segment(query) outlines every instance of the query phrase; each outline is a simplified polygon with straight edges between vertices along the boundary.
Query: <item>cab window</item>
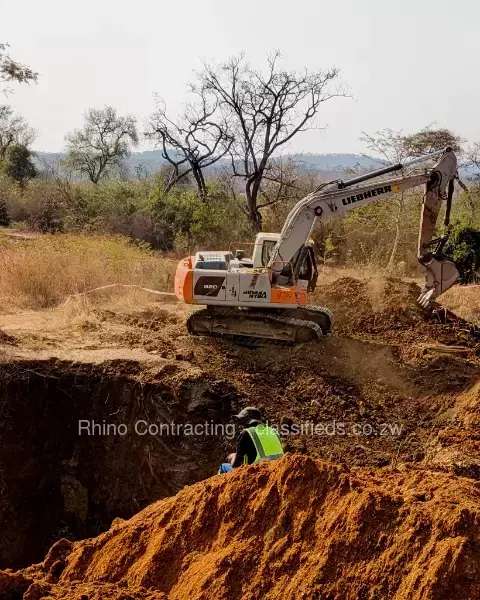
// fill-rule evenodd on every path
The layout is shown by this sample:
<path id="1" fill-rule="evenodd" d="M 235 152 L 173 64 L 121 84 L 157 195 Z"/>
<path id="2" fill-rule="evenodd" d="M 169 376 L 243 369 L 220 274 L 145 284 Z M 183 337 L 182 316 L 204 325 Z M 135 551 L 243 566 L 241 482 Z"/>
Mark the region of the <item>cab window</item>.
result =
<path id="1" fill-rule="evenodd" d="M 198 260 L 195 266 L 195 269 L 210 270 L 224 270 L 224 271 L 228 270 L 228 266 L 226 261 L 216 260 Z"/>
<path id="2" fill-rule="evenodd" d="M 262 252 L 262 265 L 265 266 L 267 265 L 272 255 L 273 250 L 276 245 L 276 241 L 265 240 L 263 243 Z"/>

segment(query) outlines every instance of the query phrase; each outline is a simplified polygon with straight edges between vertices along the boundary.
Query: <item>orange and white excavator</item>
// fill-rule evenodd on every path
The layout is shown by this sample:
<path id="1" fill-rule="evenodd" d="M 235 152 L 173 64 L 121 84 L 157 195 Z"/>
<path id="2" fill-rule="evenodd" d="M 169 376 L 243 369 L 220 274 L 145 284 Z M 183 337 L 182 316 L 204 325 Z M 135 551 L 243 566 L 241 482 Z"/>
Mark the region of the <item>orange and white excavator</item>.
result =
<path id="1" fill-rule="evenodd" d="M 189 304 L 207 306 L 192 314 L 187 323 L 189 332 L 197 335 L 220 336 L 252 342 L 266 340 L 275 342 L 302 343 L 316 339 L 328 333 L 332 325 L 332 315 L 327 308 L 309 305 L 307 295 L 315 290 L 318 274 L 310 238 L 315 222 L 337 217 L 348 211 L 418 186 L 424 185 L 424 193 L 419 232 L 418 259 L 425 270 L 425 282 L 418 300 L 425 309 L 436 298 L 454 284 L 459 275 L 455 264 L 441 256 L 448 237 L 448 225 L 454 188 L 454 180 L 458 178 L 456 157 L 451 147 L 442 150 L 406 163 L 391 166 L 345 181 L 339 180 L 323 184 L 296 204 L 287 217 L 281 233 L 258 233 L 251 258 L 246 258 L 244 249 L 226 251 L 201 251 L 180 261 L 176 271 L 175 292 L 178 298 Z M 437 238 L 433 238 L 442 201 L 446 203 L 445 234 Z M 433 156 L 438 160 L 432 168 L 424 168 L 420 171 L 405 171 Z M 395 178 L 379 179 L 383 176 L 398 171 L 403 174 Z"/>

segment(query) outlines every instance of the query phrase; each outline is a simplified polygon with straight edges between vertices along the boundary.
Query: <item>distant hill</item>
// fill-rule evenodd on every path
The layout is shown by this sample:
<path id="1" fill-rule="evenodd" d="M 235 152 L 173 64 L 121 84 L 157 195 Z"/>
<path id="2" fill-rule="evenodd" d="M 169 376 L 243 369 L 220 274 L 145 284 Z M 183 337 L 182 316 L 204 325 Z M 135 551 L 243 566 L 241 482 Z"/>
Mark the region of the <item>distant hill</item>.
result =
<path id="1" fill-rule="evenodd" d="M 310 168 L 314 168 L 323 171 L 333 172 L 346 170 L 356 168 L 366 169 L 379 168 L 382 166 L 382 160 L 357 154 L 340 153 L 320 154 L 316 154 L 303 153 L 289 156 L 295 161 L 304 164 Z"/>
<path id="2" fill-rule="evenodd" d="M 340 173 L 353 169 L 363 169 L 370 170 L 382 167 L 382 159 L 351 153 L 333 153 L 323 154 L 300 153 L 285 156 L 307 169 L 313 169 L 319 172 L 325 178 L 332 176 L 338 177 Z M 166 161 L 162 156 L 160 149 L 140 152 L 133 152 L 127 162 L 128 167 L 133 175 L 136 168 L 142 167 L 148 173 L 153 173 L 159 170 Z M 37 162 L 41 168 L 44 161 L 48 164 L 56 163 L 64 156 L 60 153 L 51 153 L 37 152 Z M 209 171 L 211 175 L 224 166 L 228 164 L 226 160 L 217 162 Z M 475 174 L 470 169 L 467 173 L 462 166 L 459 170 L 461 177 L 467 180 Z"/>
<path id="3" fill-rule="evenodd" d="M 303 154 L 293 154 L 286 157 L 292 159 L 302 165 L 306 168 L 313 169 L 323 172 L 338 172 L 357 167 L 364 168 L 374 168 L 380 166 L 380 161 L 375 159 L 356 154 L 339 153 L 335 154 L 315 154 L 305 153 Z M 153 173 L 159 170 L 166 161 L 162 156 L 160 150 L 150 150 L 152 151 L 135 152 L 131 155 L 127 162 L 132 172 L 137 168 L 141 166 L 148 171 Z M 57 162 L 64 156 L 60 153 L 53 153 L 37 152 L 37 161 L 40 165 L 45 162 L 50 165 Z M 218 166 L 226 163 L 226 161 L 219 161 Z"/>
<path id="4" fill-rule="evenodd" d="M 365 157 L 358 154 L 315 154 L 304 153 L 289 155 L 286 157 L 304 165 L 308 168 L 313 168 L 317 170 L 330 172 L 341 171 L 359 166 L 362 168 L 372 168 L 379 165 L 379 161 L 372 158 Z M 158 170 L 166 161 L 162 158 L 160 149 L 151 151 L 139 152 L 133 153 L 128 162 L 132 168 L 142 164 L 154 171 Z"/>

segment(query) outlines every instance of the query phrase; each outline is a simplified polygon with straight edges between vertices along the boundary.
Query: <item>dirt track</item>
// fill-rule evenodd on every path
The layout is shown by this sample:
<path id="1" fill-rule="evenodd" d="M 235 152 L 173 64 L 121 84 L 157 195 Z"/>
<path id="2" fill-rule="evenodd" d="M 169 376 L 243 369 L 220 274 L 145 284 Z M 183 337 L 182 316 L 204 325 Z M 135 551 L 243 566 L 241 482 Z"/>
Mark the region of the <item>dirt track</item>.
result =
<path id="1" fill-rule="evenodd" d="M 143 418 L 166 421 L 209 420 L 227 423 L 233 411 L 243 404 L 258 404 L 272 421 L 292 434 L 285 437 L 286 449 L 356 469 L 365 489 L 375 488 L 373 506 L 383 506 L 383 493 L 374 482 L 379 479 L 394 486 L 415 480 L 423 495 L 424 481 L 445 481 L 445 490 L 466 489 L 471 512 L 480 477 L 480 348 L 463 321 L 442 313 L 427 316 L 415 306 L 415 285 L 383 280 L 367 283 L 345 277 L 329 285 L 314 301 L 333 309 L 336 317 L 335 334 L 320 342 L 294 348 L 243 349 L 228 342 L 192 338 L 184 332 L 187 309 L 179 305 L 137 299 L 129 305 L 80 309 L 71 306 L 57 311 L 5 316 L 0 321 L 3 338 L 2 470 L 0 480 L 4 510 L 9 525 L 3 533 L 0 556 L 4 566 L 19 566 L 40 558 L 48 546 L 61 536 L 78 538 L 105 530 L 116 515 L 127 518 L 151 502 L 210 475 L 233 443 L 225 438 L 210 439 L 204 447 L 200 438 L 167 439 L 135 436 L 78 438 L 74 423 L 85 414 L 114 424 Z M 328 585 L 312 596 L 317 583 L 310 581 L 306 598 L 423 598 L 478 597 L 441 595 L 433 581 L 444 567 L 450 574 L 465 571 L 470 556 L 459 542 L 449 549 L 437 542 L 430 548 L 437 572 L 418 572 L 416 585 L 425 595 L 401 595 L 418 588 L 401 586 L 394 573 L 382 589 L 376 578 L 378 551 L 350 556 L 352 561 L 371 561 L 371 579 L 357 580 L 344 569 L 340 577 L 356 580 L 350 595 Z M 231 556 L 219 541 L 195 541 L 181 551 L 186 566 L 176 564 L 174 576 L 154 585 L 151 598 L 195 597 L 202 586 L 227 586 L 204 598 L 243 597 L 210 564 L 212 548 Z M 189 572 L 190 553 L 205 552 L 210 557 L 196 566 L 209 579 L 191 592 L 183 597 L 176 585 Z M 169 505 L 181 521 L 184 506 L 196 504 L 197 487 L 183 491 L 180 499 L 149 507 L 150 514 Z M 374 522 L 360 500 L 356 510 L 346 515 L 345 531 L 359 530 Z M 399 543 L 410 514 L 395 509 L 394 530 L 386 530 L 389 549 Z M 330 473 L 334 467 L 291 461 L 268 478 L 280 478 L 284 468 L 292 479 L 299 466 Z M 417 497 L 433 529 L 443 531 L 437 509 Z M 479 553 L 478 513 L 472 512 L 475 534 L 455 533 Z M 86 575 L 87 597 L 120 597 L 115 589 L 99 591 Z M 322 434 L 292 435 L 301 423 L 322 424 Z M 46 529 L 32 551 L 27 554 L 28 540 L 42 518 Z M 316 539 L 318 556 L 346 540 Z M 64 574 L 56 594 L 76 598 Z M 221 482 L 225 499 L 240 493 L 240 487 Z M 207 527 L 212 517 L 205 508 L 198 512 L 198 526 Z M 397 569 L 410 570 L 411 555 L 398 559 Z M 299 511 L 299 505 L 286 497 L 288 515 Z M 306 484 L 301 484 L 306 503 L 315 501 Z M 302 549 L 284 574 L 303 562 Z M 20 502 L 27 490 L 35 495 L 36 503 Z M 331 511 L 329 498 L 314 511 Z M 48 520 L 43 517 L 45 502 L 53 507 Z M 199 451 L 202 460 L 191 463 L 191 456 Z M 447 475 L 429 474 L 439 469 Z M 242 533 L 237 547 L 246 541 Z M 444 503 L 449 493 L 441 491 Z M 316 574 L 322 566 L 314 562 Z"/>

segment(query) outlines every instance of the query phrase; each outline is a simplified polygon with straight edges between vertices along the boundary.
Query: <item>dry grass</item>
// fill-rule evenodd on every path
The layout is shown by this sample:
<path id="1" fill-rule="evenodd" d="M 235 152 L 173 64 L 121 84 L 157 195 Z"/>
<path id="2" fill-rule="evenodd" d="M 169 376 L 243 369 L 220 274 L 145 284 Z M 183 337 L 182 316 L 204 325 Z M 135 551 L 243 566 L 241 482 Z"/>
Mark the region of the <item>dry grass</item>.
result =
<path id="1" fill-rule="evenodd" d="M 480 323 L 480 286 L 476 285 L 468 286 L 460 286 L 456 285 L 439 298 L 441 304 L 459 316 L 468 321 Z"/>
<path id="2" fill-rule="evenodd" d="M 168 258 L 134 245 L 125 238 L 104 236 L 46 235 L 19 237 L 8 235 L 0 235 L 0 306 L 2 310 L 50 308 L 62 304 L 68 296 L 98 287 L 116 283 L 137 285 L 163 291 L 172 291 L 177 259 Z M 466 287 L 456 286 L 441 297 L 441 304 L 467 320 L 480 322 L 480 287 Z M 369 279 L 373 289 L 375 280 L 379 278 L 378 269 L 363 267 L 349 269 L 320 267 L 318 289 L 342 277 L 352 277 L 356 279 Z M 106 296 L 111 304 L 117 296 L 121 302 L 138 306 L 144 304 L 146 300 L 144 292 L 117 289 L 103 294 L 96 294 L 86 297 L 82 310 L 76 302 L 75 312 L 84 312 L 88 304 L 97 302 Z M 175 301 L 170 297 L 165 297 L 166 302 Z"/>
<path id="3" fill-rule="evenodd" d="M 19 242 L 4 238 L 0 241 L 0 296 L 4 308 L 43 308 L 55 306 L 65 301 L 68 296 L 101 286 L 118 283 L 138 285 L 164 291 L 172 291 L 176 261 L 164 258 L 156 253 L 136 247 L 125 238 L 100 236 L 49 235 Z"/>

